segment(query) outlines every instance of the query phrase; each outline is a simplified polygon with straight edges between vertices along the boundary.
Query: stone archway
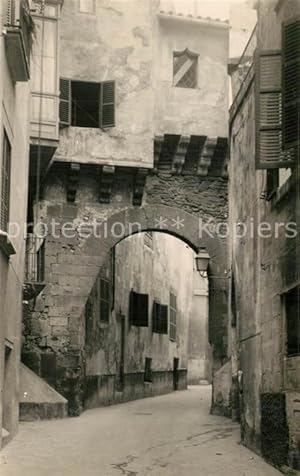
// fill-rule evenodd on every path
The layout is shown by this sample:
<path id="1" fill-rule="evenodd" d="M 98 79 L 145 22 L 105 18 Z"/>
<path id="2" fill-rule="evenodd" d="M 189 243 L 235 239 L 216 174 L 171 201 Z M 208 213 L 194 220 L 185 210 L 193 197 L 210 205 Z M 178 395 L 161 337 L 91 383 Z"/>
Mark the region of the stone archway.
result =
<path id="1" fill-rule="evenodd" d="M 84 375 L 85 307 L 98 275 L 112 247 L 131 233 L 150 230 L 165 232 L 174 235 L 195 249 L 205 245 L 211 257 L 209 269 L 209 338 L 213 348 L 214 368 L 220 367 L 227 354 L 227 290 L 228 280 L 224 272 L 227 268 L 227 250 L 226 239 L 219 239 L 206 233 L 201 236 L 199 230 L 202 218 L 204 223 L 212 219 L 215 224 L 224 221 L 226 214 L 226 179 L 218 176 L 210 176 L 204 179 L 192 174 L 176 175 L 161 173 L 148 174 L 141 207 L 132 205 L 132 177 L 121 170 L 118 184 L 109 201 L 102 202 L 97 199 L 97 176 L 91 175 L 88 169 L 84 170 L 78 185 L 77 200 L 72 203 L 66 201 L 65 195 L 66 185 L 64 173 L 66 166 L 57 163 L 45 184 L 44 198 L 40 203 L 41 216 L 48 224 L 54 217 L 58 225 L 57 237 L 50 233 L 46 240 L 46 268 L 47 284 L 42 294 L 37 298 L 35 307 L 23 326 L 29 330 L 23 348 L 23 362 L 53 385 L 69 400 L 70 413 L 75 415 L 81 412 Z M 50 360 L 54 371 L 48 376 L 47 364 Z M 72 224 L 68 229 L 67 237 L 63 232 L 64 224 Z M 91 232 L 96 222 L 96 234 Z M 78 232 L 82 223 L 85 229 Z"/>

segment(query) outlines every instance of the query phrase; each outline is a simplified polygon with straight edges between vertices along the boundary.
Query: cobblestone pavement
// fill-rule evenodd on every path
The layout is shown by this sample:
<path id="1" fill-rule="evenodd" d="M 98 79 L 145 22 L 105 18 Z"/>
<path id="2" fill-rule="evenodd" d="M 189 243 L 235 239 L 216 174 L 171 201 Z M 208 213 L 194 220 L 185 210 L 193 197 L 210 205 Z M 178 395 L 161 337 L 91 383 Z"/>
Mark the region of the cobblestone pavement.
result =
<path id="1" fill-rule="evenodd" d="M 18 436 L 0 452 L 0 476 L 169 476 L 215 476 L 219 475 L 238 476 L 275 476 L 281 474 L 259 457 L 239 444 L 239 427 L 228 419 L 209 415 L 210 387 L 200 386 L 162 396 L 135 401 L 120 405 L 90 410 L 83 413 L 81 417 L 61 420 L 20 424 Z"/>

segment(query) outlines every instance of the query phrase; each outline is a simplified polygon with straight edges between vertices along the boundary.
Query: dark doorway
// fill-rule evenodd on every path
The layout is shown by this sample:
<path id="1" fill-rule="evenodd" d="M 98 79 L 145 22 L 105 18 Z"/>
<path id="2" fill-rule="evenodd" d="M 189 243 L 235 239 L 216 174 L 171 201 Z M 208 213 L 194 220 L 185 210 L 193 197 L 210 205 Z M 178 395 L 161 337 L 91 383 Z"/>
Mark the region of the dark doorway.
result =
<path id="1" fill-rule="evenodd" d="M 179 372 L 178 373 L 179 365 L 179 358 L 174 358 L 173 361 L 173 389 L 174 391 L 178 390 Z"/>

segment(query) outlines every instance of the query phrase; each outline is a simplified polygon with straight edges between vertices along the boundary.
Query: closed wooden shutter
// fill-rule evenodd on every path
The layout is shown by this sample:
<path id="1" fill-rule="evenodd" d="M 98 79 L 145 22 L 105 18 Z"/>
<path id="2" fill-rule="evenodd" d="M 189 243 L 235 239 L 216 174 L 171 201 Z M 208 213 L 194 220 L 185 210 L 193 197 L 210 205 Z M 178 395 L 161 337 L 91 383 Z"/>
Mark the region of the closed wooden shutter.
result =
<path id="1" fill-rule="evenodd" d="M 6 9 L 6 13 L 5 24 L 10 26 L 15 24 L 15 0 L 7 0 Z"/>
<path id="2" fill-rule="evenodd" d="M 132 290 L 130 294 L 130 309 L 129 313 L 130 317 L 130 323 L 137 326 L 146 327 L 148 326 L 148 294 L 143 294 L 137 293 Z"/>
<path id="3" fill-rule="evenodd" d="M 296 22 L 283 24 L 282 44 L 283 60 L 283 147 L 286 149 L 299 145 L 300 127 L 300 21 L 299 18 Z"/>
<path id="4" fill-rule="evenodd" d="M 99 122 L 99 126 L 104 128 L 109 127 L 113 127 L 115 124 L 115 81 L 105 81 L 100 84 L 100 101 Z"/>
<path id="5" fill-rule="evenodd" d="M 176 340 L 176 325 L 177 311 L 177 302 L 176 295 L 175 295 L 172 293 L 170 293 L 170 330 L 169 334 L 170 336 L 170 340 Z"/>
<path id="6" fill-rule="evenodd" d="M 293 155 L 282 151 L 282 106 L 281 77 L 281 53 L 277 51 L 261 51 L 256 54 L 255 68 L 256 112 L 256 169 L 263 169 L 289 167 L 293 162 Z"/>
<path id="7" fill-rule="evenodd" d="M 154 333 L 167 334 L 168 334 L 168 306 L 166 305 L 162 305 L 154 301 L 153 306 L 153 317 L 152 330 Z"/>
<path id="8" fill-rule="evenodd" d="M 60 92 L 59 115 L 59 122 L 60 128 L 62 128 L 67 127 L 71 125 L 71 81 L 67 79 L 61 78 L 60 79 Z"/>
<path id="9" fill-rule="evenodd" d="M 11 158 L 11 148 L 9 140 L 4 129 L 3 136 L 3 149 L 1 173 L 1 195 L 0 218 L 0 230 L 7 232 L 8 228 L 9 215 L 10 199 L 10 180 Z"/>

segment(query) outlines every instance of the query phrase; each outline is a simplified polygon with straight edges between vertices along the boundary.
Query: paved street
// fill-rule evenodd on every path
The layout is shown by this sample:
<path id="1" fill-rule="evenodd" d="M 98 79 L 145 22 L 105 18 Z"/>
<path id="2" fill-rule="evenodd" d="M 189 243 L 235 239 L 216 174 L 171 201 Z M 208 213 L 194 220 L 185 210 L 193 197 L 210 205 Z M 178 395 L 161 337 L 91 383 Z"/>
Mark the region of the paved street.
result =
<path id="1" fill-rule="evenodd" d="M 239 427 L 228 419 L 209 415 L 210 387 L 197 387 L 163 396 L 136 401 L 120 405 L 87 411 L 81 417 L 55 421 L 31 423 L 21 423 L 18 435 L 0 454 L 0 476 L 161 476 L 215 476 L 219 475 L 238 476 L 274 476 L 280 474 L 260 458 L 239 444 Z"/>

